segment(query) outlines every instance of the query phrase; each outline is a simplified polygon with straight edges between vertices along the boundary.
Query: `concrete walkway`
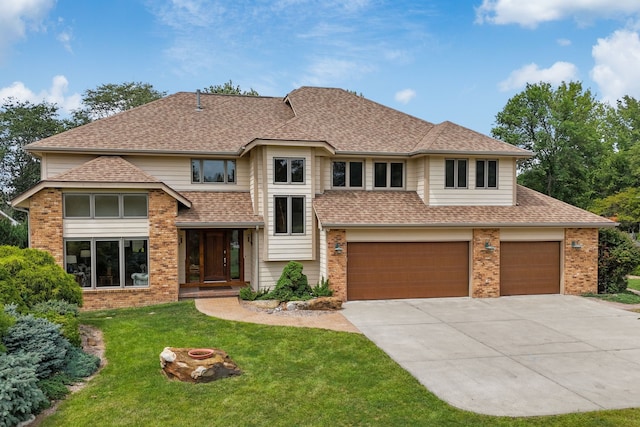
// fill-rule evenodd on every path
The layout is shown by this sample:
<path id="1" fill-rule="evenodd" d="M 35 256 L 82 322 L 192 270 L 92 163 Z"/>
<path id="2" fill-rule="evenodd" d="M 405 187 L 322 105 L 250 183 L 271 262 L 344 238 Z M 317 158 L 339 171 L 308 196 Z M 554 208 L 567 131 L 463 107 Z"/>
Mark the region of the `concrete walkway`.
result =
<path id="1" fill-rule="evenodd" d="M 349 332 L 360 333 L 360 331 L 339 312 L 320 311 L 308 312 L 275 312 L 271 314 L 263 311 L 253 311 L 240 305 L 237 297 L 227 297 L 223 298 L 215 298 L 195 299 L 195 307 L 201 312 L 205 314 L 227 320 L 239 321 L 262 324 L 284 326 L 307 327 L 317 328 Z"/>
<path id="2" fill-rule="evenodd" d="M 487 299 L 456 298 L 347 302 L 343 314 L 369 338 L 440 398 L 457 407 L 479 413 L 512 416 L 531 416 L 634 407 L 640 407 L 640 314 L 624 310 L 581 297 L 558 295 L 543 295 Z"/>

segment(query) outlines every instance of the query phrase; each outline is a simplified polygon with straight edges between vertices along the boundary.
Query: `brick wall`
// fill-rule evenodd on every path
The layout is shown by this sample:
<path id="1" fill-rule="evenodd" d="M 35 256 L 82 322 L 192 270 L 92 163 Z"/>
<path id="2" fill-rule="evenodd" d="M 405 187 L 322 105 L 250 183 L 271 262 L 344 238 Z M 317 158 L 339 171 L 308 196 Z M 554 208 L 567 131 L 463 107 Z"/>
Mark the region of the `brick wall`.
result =
<path id="1" fill-rule="evenodd" d="M 471 297 L 496 297 L 500 296 L 500 234 L 499 229 L 474 229 L 471 252 L 472 262 L 472 274 Z M 487 241 L 488 243 L 495 248 L 492 252 L 485 247 Z"/>
<path id="2" fill-rule="evenodd" d="M 89 290 L 84 292 L 84 305 L 83 309 L 88 310 L 127 307 L 136 307 L 177 301 L 179 293 L 178 270 L 178 231 L 175 225 L 175 220 L 177 213 L 177 201 L 161 190 L 149 190 L 149 197 L 149 287 L 105 290 Z"/>
<path id="3" fill-rule="evenodd" d="M 48 251 L 59 265 L 64 268 L 63 243 L 63 202 L 61 189 L 43 189 L 31 197 L 30 202 L 29 228 L 30 238 L 30 247 Z"/>
<path id="4" fill-rule="evenodd" d="M 586 293 L 597 293 L 598 267 L 598 229 L 593 228 L 585 229 L 569 228 L 565 230 L 564 255 L 564 294 L 579 295 Z M 572 241 L 583 246 L 578 249 L 572 247 Z"/>
<path id="5" fill-rule="evenodd" d="M 343 301 L 347 301 L 347 253 L 348 251 L 346 239 L 346 230 L 329 230 L 327 233 L 327 271 L 330 288 L 334 291 L 333 295 Z M 342 249 L 342 253 L 336 253 L 335 248 L 337 242 Z"/>

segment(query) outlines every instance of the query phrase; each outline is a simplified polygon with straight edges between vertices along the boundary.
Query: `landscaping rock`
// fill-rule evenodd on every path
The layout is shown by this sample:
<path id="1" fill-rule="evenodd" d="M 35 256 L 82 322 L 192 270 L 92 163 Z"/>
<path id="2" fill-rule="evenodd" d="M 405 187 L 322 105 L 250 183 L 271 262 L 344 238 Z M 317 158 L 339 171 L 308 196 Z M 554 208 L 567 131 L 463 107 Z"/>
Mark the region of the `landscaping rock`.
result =
<path id="1" fill-rule="evenodd" d="M 308 301 L 290 301 L 286 303 L 286 309 L 287 311 L 306 310 L 308 309 Z"/>
<path id="2" fill-rule="evenodd" d="M 174 379 L 186 382 L 197 383 L 207 383 L 218 379 L 236 376 L 242 373 L 235 362 L 231 360 L 227 353 L 219 349 L 214 349 L 213 356 L 209 358 L 198 360 L 194 359 L 188 355 L 190 348 L 177 348 L 167 347 L 160 353 L 160 364 L 165 375 L 170 379 Z"/>
<path id="3" fill-rule="evenodd" d="M 307 310 L 337 310 L 341 309 L 342 304 L 341 300 L 335 297 L 320 297 L 307 301 Z"/>

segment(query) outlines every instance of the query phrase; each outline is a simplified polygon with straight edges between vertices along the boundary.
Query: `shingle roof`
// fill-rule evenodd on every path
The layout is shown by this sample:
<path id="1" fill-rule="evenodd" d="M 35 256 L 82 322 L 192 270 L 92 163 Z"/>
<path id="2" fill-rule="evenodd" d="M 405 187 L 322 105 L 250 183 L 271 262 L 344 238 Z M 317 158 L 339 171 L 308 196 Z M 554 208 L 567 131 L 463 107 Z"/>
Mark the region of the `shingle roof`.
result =
<path id="1" fill-rule="evenodd" d="M 202 109 L 197 111 L 196 94 L 180 92 L 150 103 L 28 145 L 29 151 L 67 151 L 117 154 L 125 152 L 191 154 L 240 154 L 245 146 L 256 140 L 324 141 L 334 147 L 337 153 L 399 154 L 404 155 L 436 153 L 489 153 L 526 157 L 532 153 L 449 122 L 435 125 L 340 89 L 301 87 L 283 98 L 206 94 L 200 96 Z"/>
<path id="2" fill-rule="evenodd" d="M 109 182 L 132 183 L 156 183 L 160 182 L 159 180 L 118 156 L 100 156 L 85 163 L 51 178 L 50 181 L 67 182 Z"/>
<path id="3" fill-rule="evenodd" d="M 176 222 L 180 227 L 199 226 L 247 226 L 264 225 L 263 216 L 254 214 L 250 193 L 246 192 L 182 192 L 180 193 L 191 202 L 191 209 L 180 209 L 178 215 Z"/>
<path id="4" fill-rule="evenodd" d="M 580 227 L 610 227 L 616 224 L 612 221 L 557 200 L 522 186 L 517 186 L 517 206 L 426 206 L 416 192 L 376 191 L 328 191 L 321 195 L 316 196 L 313 205 L 320 222 L 324 227 L 403 226 L 429 226 L 433 227 L 460 226 L 480 227 L 484 226 L 497 227 L 535 226 Z"/>

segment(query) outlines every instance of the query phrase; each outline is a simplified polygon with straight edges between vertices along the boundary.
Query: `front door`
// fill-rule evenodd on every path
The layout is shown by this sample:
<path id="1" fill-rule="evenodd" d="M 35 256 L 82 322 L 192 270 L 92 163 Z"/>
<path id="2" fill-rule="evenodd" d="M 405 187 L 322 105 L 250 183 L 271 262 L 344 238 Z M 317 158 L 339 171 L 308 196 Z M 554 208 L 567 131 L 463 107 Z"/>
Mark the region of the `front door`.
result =
<path id="1" fill-rule="evenodd" d="M 243 280 L 243 259 L 242 230 L 236 229 L 203 229 L 199 230 L 186 230 L 187 243 L 186 248 L 186 260 L 185 267 L 187 283 L 226 282 Z"/>
<path id="2" fill-rule="evenodd" d="M 226 268 L 227 258 L 225 236 L 225 231 L 206 231 L 204 234 L 204 281 L 223 281 L 227 280 Z"/>

